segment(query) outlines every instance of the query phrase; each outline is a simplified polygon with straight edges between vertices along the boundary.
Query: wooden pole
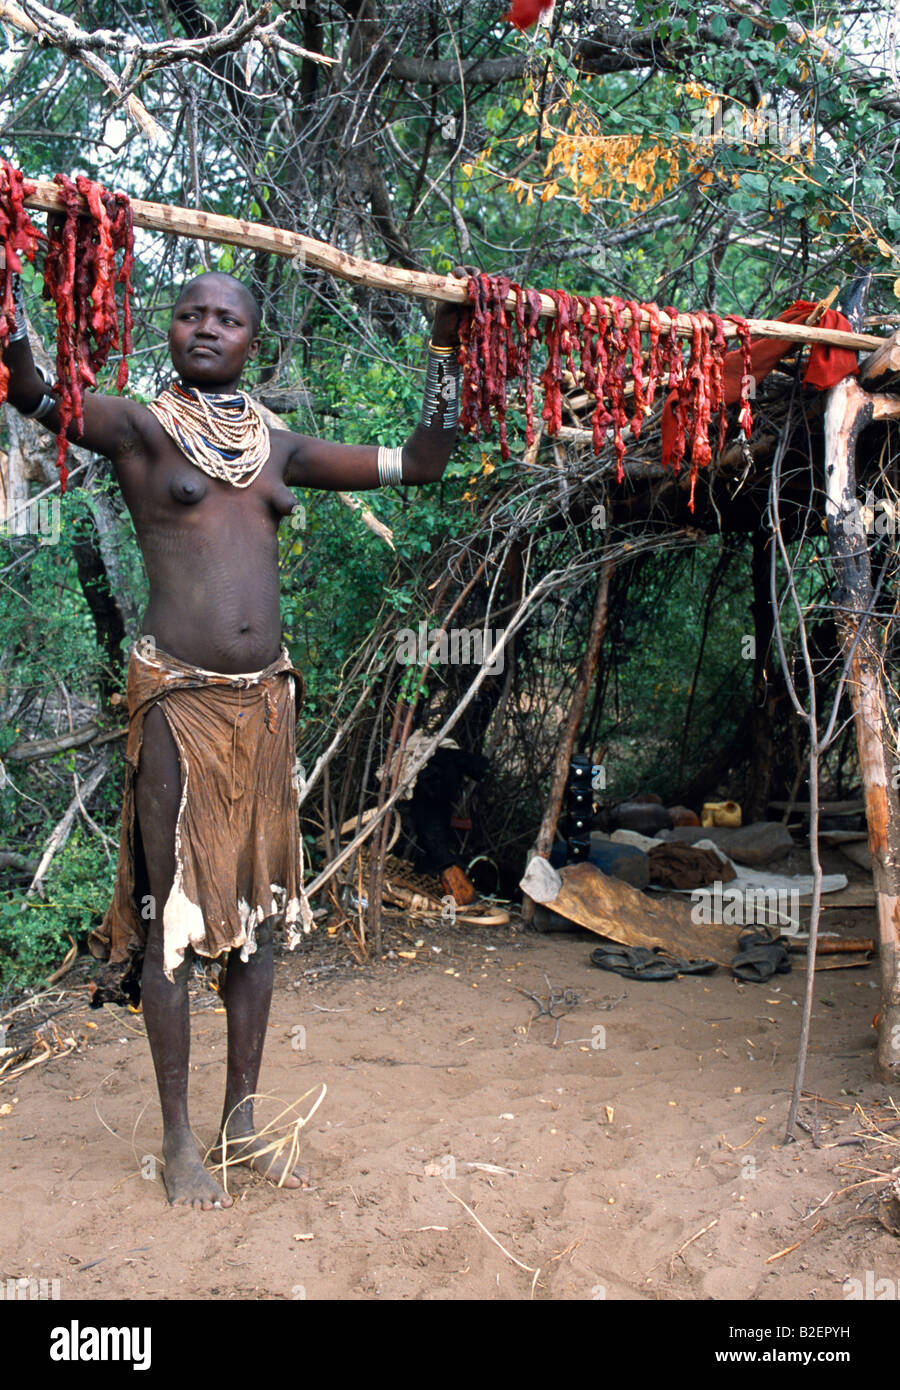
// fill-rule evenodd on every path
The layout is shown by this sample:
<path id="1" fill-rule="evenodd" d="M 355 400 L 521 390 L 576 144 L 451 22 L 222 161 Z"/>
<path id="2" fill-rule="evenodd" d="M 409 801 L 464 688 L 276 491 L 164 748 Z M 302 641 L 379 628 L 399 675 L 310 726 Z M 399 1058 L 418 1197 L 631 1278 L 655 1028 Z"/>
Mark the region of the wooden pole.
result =
<path id="1" fill-rule="evenodd" d="M 320 269 L 356 285 L 422 298 L 458 303 L 467 303 L 466 285 L 461 279 L 383 265 L 356 257 L 308 236 L 269 225 L 181 207 L 131 199 L 135 226 L 175 235 L 250 248 L 292 259 L 301 268 Z M 876 350 L 884 346 L 884 337 L 773 321 L 751 319 L 746 321 L 753 335 L 806 343 L 818 342 L 862 350 Z M 50 212 L 65 210 L 61 192 L 54 182 L 34 179 L 34 192 L 24 200 L 28 208 Z M 687 313 L 672 318 L 660 309 L 659 322 L 664 332 L 674 325 L 679 336 L 691 336 L 694 328 Z M 555 317 L 557 308 L 549 295 L 541 294 L 541 315 Z M 727 337 L 736 337 L 737 327 L 726 318 L 723 327 Z M 649 328 L 649 315 L 641 313 L 641 328 Z M 515 307 L 515 295 L 511 293 L 506 300 L 508 308 Z M 621 315 L 625 324 L 632 322 L 627 310 Z"/>
<path id="2" fill-rule="evenodd" d="M 588 640 L 566 721 L 559 739 L 555 756 L 549 792 L 533 853 L 544 858 L 548 856 L 559 817 L 573 748 L 585 707 L 588 691 L 596 674 L 602 640 L 607 626 L 609 589 L 614 562 L 607 558 L 600 572 Z M 530 898 L 524 900 L 524 916 L 526 921 L 531 919 L 533 909 Z"/>
<path id="3" fill-rule="evenodd" d="M 875 1069 L 877 1079 L 889 1081 L 900 1078 L 900 809 L 892 766 L 894 758 L 885 711 L 882 659 L 871 614 L 874 599 L 869 552 L 856 492 L 855 451 L 858 434 L 872 419 L 900 414 L 900 402 L 886 397 L 869 397 L 851 376 L 831 388 L 825 415 L 827 532 L 837 584 L 832 600 L 837 630 L 848 666 L 847 681 L 856 729 L 858 753 L 864 788 L 878 921 L 881 986 L 881 1017 Z"/>

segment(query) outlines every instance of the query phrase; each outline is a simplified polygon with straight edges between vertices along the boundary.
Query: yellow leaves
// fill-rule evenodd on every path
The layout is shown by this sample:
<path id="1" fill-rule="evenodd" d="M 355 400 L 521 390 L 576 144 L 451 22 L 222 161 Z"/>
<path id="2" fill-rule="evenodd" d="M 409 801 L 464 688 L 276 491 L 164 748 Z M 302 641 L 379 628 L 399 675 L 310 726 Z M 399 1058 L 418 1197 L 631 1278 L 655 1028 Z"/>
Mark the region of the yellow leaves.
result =
<path id="1" fill-rule="evenodd" d="M 878 237 L 876 240 L 876 244 L 877 248 L 882 255 L 887 258 L 891 258 L 894 256 L 894 252 L 891 246 L 882 238 Z"/>
<path id="2" fill-rule="evenodd" d="M 461 171 L 467 178 L 471 178 L 475 166 L 470 162 L 466 162 L 461 165 Z"/>
<path id="3" fill-rule="evenodd" d="M 894 281 L 893 292 L 896 298 L 900 300 L 900 277 Z"/>
<path id="4" fill-rule="evenodd" d="M 481 457 L 482 474 L 486 476 L 495 471 L 496 465 L 490 462 L 489 456 L 486 453 L 482 452 Z"/>
<path id="5" fill-rule="evenodd" d="M 582 127 L 570 134 L 557 130 L 543 170 L 545 177 L 550 177 L 555 170 L 571 182 L 580 209 L 587 214 L 593 197 L 619 197 L 623 202 L 630 193 L 629 206 L 637 212 L 654 204 L 670 189 L 677 185 L 680 175 L 680 154 L 668 143 L 653 140 L 648 144 L 641 135 L 607 136 L 586 132 Z M 548 201 L 559 193 L 559 178 L 552 178 L 541 194 L 542 201 Z"/>
<path id="6" fill-rule="evenodd" d="M 521 204 L 524 198 L 527 206 L 532 206 L 534 194 L 533 186 L 517 178 L 513 178 L 506 184 L 506 191 L 510 193 L 515 193 L 517 202 Z"/>

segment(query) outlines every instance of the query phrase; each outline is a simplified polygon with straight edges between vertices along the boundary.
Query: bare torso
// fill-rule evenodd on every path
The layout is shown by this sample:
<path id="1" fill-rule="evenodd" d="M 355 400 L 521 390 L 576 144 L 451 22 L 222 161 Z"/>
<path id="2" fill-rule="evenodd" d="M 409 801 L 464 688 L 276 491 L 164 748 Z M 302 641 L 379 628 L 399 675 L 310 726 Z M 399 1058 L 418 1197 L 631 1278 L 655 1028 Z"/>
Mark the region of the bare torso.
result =
<path id="1" fill-rule="evenodd" d="M 242 489 L 209 476 L 190 462 L 147 409 L 136 407 L 134 444 L 117 459 L 117 472 L 135 527 L 148 575 L 150 595 L 141 630 L 172 656 L 210 670 L 238 673 L 260 670 L 277 657 L 281 640 L 277 533 L 280 522 L 293 511 L 297 499 L 283 479 L 293 437 L 285 431 L 271 431 L 271 456 L 252 484 Z"/>

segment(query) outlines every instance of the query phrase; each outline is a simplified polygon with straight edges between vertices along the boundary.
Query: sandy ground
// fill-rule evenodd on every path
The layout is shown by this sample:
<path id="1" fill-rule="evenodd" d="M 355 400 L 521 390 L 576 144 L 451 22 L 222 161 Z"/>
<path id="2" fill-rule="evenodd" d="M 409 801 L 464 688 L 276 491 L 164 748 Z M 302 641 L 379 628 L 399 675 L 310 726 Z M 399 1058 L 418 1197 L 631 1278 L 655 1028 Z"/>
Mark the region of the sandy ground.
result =
<path id="1" fill-rule="evenodd" d="M 80 964 L 56 1027 L 79 1047 L 0 1087 L 0 1278 L 58 1279 L 63 1299 L 500 1299 L 719 1300 L 843 1300 L 845 1278 L 900 1278 L 900 1244 L 855 1197 L 825 1198 L 865 1175 L 846 1166 L 864 1162 L 860 1147 L 823 1147 L 859 1128 L 852 1108 L 886 1101 L 887 1089 L 871 1081 L 877 966 L 819 974 L 807 1086 L 823 1100 L 805 1102 L 801 1116 L 818 1137 L 781 1147 L 795 1058 L 804 970 L 762 986 L 738 985 L 726 971 L 664 983 L 628 982 L 592 967 L 588 932 L 542 935 L 521 929 L 427 928 L 408 924 L 390 943 L 416 956 L 356 967 L 334 940 L 320 935 L 295 953 L 280 955 L 262 1079 L 266 1119 L 324 1081 L 328 1094 L 304 1133 L 303 1148 L 314 1179 L 309 1192 L 280 1191 L 238 1169 L 231 1178 L 235 1207 L 206 1213 L 169 1209 L 153 1169 L 161 1135 L 151 1061 L 141 1018 L 114 1007 L 87 1009 L 87 964 Z M 193 1000 L 192 1119 L 200 1140 L 211 1144 L 222 1101 L 225 1021 L 216 995 L 198 980 Z M 522 989 L 549 1000 L 547 979 L 558 996 L 569 990 L 558 1027 Z M 870 912 L 847 913 L 859 935 L 872 933 Z M 766 1261 L 797 1241 L 800 1247 L 772 1264 Z"/>

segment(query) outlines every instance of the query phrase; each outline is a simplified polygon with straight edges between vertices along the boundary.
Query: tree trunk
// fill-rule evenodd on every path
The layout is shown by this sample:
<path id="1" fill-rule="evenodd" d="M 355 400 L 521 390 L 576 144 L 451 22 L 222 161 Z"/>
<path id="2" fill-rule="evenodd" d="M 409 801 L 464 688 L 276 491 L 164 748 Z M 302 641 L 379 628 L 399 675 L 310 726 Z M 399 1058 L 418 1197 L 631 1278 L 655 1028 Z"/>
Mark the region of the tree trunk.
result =
<path id="1" fill-rule="evenodd" d="M 613 568 L 613 560 L 606 560 L 600 573 L 587 645 L 566 721 L 557 746 L 550 787 L 542 821 L 534 847 L 534 854 L 546 858 L 550 850 L 559 815 L 573 749 L 584 710 L 588 692 L 596 672 L 602 639 L 607 626 L 609 586 Z"/>
<path id="2" fill-rule="evenodd" d="M 839 639 L 848 664 L 847 681 L 856 729 L 858 753 L 864 788 L 879 930 L 879 952 L 881 972 L 881 1014 L 875 1073 L 878 1080 L 896 1080 L 900 1071 L 900 812 L 877 629 L 871 617 L 873 594 L 870 557 L 856 493 L 855 450 L 859 432 L 875 413 L 873 400 L 849 377 L 831 389 L 825 419 L 826 438 L 827 530 L 837 584 L 832 600 Z"/>
<path id="3" fill-rule="evenodd" d="M 750 720 L 751 757 L 744 803 L 744 819 L 746 823 L 766 819 L 774 759 L 774 721 L 776 705 L 775 694 L 767 672 L 769 652 L 773 633 L 773 617 L 769 589 L 769 536 L 761 530 L 754 533 L 752 539 L 751 572 L 753 596 L 752 603 L 755 645 Z"/>

